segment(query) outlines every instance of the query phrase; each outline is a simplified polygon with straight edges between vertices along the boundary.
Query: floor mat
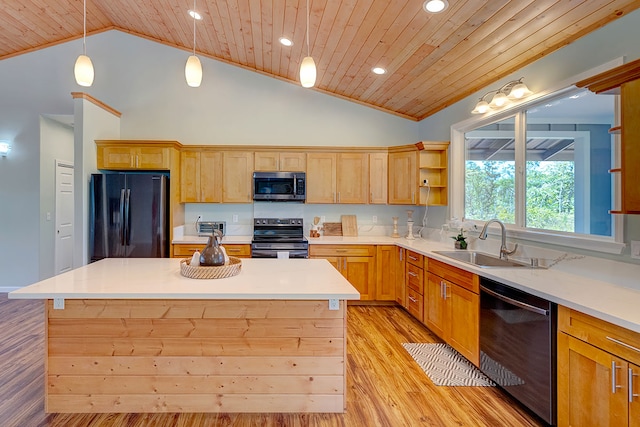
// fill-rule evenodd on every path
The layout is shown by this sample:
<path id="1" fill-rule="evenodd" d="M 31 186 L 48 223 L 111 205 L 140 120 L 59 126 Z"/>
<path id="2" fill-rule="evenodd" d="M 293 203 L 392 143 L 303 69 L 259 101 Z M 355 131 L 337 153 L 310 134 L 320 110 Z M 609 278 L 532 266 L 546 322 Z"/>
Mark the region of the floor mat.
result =
<path id="1" fill-rule="evenodd" d="M 486 387 L 495 386 L 495 383 L 491 380 L 449 345 L 442 343 L 431 344 L 413 343 L 403 343 L 403 346 L 430 378 L 436 386 L 484 386 Z"/>

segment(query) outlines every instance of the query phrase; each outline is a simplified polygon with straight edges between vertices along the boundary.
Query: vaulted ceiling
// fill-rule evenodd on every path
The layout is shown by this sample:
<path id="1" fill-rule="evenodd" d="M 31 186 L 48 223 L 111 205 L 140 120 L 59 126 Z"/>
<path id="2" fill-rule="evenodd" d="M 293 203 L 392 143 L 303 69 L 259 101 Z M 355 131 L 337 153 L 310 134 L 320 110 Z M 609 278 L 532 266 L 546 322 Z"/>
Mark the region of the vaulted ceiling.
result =
<path id="1" fill-rule="evenodd" d="M 440 14 L 428 14 L 422 9 L 423 0 L 310 0 L 310 51 L 319 71 L 315 89 L 413 120 L 421 120 L 588 33 L 640 7 L 639 0 L 449 0 L 450 7 Z M 197 53 L 297 84 L 299 65 L 306 52 L 306 0 L 199 0 L 196 9 L 204 16 L 197 24 Z M 81 37 L 83 30 L 83 0 L 2 0 L 0 7 L 0 60 L 16 55 Z M 193 8 L 193 0 L 87 0 L 87 30 L 88 34 L 115 29 L 188 50 L 193 48 L 193 21 L 186 11 Z M 293 40 L 293 47 L 282 46 L 278 40 L 283 35 Z M 388 73 L 381 76 L 370 72 L 376 65 L 385 68 Z"/>

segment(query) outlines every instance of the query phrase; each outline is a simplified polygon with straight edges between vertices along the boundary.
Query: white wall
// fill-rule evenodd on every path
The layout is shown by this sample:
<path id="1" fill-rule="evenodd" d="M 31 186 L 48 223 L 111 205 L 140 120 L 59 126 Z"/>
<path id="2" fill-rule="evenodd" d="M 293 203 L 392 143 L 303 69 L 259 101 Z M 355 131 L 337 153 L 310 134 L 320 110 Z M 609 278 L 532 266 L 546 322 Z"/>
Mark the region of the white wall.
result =
<path id="1" fill-rule="evenodd" d="M 74 149 L 73 128 L 50 118 L 42 116 L 40 120 L 40 211 L 39 215 L 40 235 L 40 268 L 39 275 L 41 279 L 53 276 L 55 271 L 55 260 L 54 256 L 56 232 L 55 204 L 56 194 L 56 160 L 62 160 L 73 163 L 74 155 Z M 49 213 L 49 220 L 46 219 Z"/>

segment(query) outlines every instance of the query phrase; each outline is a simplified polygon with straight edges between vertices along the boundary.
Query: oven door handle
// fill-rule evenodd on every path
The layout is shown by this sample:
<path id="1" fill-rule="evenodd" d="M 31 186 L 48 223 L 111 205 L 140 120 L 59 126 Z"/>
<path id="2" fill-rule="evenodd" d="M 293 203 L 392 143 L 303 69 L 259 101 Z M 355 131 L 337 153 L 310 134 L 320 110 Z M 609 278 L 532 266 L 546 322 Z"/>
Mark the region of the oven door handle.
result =
<path id="1" fill-rule="evenodd" d="M 505 302 L 534 313 L 542 315 L 547 316 L 549 315 L 549 311 L 526 303 L 516 300 L 510 298 L 500 294 L 483 286 L 480 286 L 481 291 L 485 292 L 488 294 Z"/>

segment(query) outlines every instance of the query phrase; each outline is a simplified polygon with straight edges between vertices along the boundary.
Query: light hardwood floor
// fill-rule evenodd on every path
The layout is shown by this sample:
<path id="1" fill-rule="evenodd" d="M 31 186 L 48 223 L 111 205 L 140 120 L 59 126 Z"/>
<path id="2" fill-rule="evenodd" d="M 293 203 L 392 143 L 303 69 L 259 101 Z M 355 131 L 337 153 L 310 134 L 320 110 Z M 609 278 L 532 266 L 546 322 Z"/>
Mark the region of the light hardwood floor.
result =
<path id="1" fill-rule="evenodd" d="M 496 388 L 470 387 L 438 387 L 433 384 L 403 348 L 402 342 L 438 342 L 437 338 L 400 308 L 384 306 L 348 306 L 347 413 L 341 414 L 45 414 L 43 405 L 44 383 L 43 353 L 44 349 L 44 306 L 42 301 L 7 300 L 6 294 L 0 294 L 0 427 L 64 426 L 69 427 L 100 426 L 135 427 L 274 426 L 387 426 L 391 427 L 410 426 L 543 426 L 541 422 Z"/>

